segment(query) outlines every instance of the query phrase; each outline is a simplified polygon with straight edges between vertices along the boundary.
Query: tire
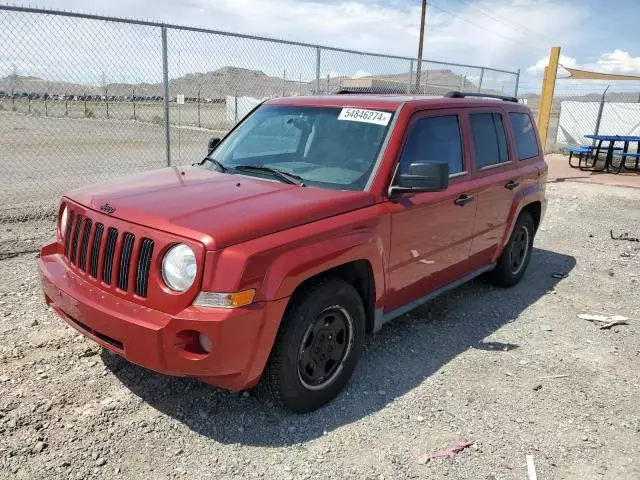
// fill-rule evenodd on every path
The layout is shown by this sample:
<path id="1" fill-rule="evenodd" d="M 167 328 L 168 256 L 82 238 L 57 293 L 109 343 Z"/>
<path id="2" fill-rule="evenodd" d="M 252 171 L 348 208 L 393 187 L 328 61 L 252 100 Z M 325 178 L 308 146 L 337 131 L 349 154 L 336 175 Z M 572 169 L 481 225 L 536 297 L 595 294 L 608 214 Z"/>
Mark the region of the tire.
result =
<path id="1" fill-rule="evenodd" d="M 276 403 L 290 410 L 301 413 L 313 411 L 336 397 L 344 387 L 353 373 L 362 351 L 365 332 L 365 316 L 363 302 L 357 291 L 349 284 L 339 278 L 325 278 L 315 282 L 294 297 L 283 319 L 271 354 L 261 380 L 266 391 Z"/>
<path id="2" fill-rule="evenodd" d="M 498 286 L 505 287 L 510 287 L 516 285 L 523 277 L 530 261 L 531 257 L 533 241 L 535 233 L 535 226 L 532 216 L 527 212 L 522 212 L 517 220 L 508 242 L 499 258 L 495 269 L 489 273 L 489 278 L 491 282 Z M 519 257 L 517 261 L 515 257 Z"/>

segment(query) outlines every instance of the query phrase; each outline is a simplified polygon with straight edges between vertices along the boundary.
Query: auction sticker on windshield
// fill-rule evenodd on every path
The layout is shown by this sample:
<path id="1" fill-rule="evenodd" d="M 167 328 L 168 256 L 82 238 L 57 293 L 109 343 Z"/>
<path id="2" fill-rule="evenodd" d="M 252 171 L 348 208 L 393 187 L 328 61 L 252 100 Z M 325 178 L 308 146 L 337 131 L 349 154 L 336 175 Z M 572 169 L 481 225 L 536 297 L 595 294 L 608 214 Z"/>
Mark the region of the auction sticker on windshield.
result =
<path id="1" fill-rule="evenodd" d="M 353 108 L 343 108 L 338 118 L 340 120 L 363 122 L 387 126 L 391 118 L 391 113 L 382 111 Z"/>

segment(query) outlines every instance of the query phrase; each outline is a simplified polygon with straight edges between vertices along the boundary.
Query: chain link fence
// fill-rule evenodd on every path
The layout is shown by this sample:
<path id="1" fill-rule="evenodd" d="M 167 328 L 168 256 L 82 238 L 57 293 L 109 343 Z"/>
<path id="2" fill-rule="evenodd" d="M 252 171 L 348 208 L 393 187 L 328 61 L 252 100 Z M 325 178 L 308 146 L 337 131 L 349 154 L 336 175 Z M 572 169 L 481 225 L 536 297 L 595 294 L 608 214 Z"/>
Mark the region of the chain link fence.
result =
<path id="1" fill-rule="evenodd" d="M 60 195 L 72 188 L 148 169 L 199 161 L 204 155 L 209 137 L 223 135 L 255 105 L 268 97 L 331 94 L 341 90 L 372 90 L 382 93 L 416 93 L 440 96 L 451 89 L 517 95 L 519 73 L 483 67 L 423 61 L 419 80 L 415 59 L 354 51 L 181 26 L 11 6 L 0 6 L 0 135 L 0 172 L 5 186 L 0 192 L 0 258 L 37 249 L 43 238 L 51 235 Z"/>
<path id="2" fill-rule="evenodd" d="M 629 85 L 621 86 L 616 85 L 609 89 L 607 85 L 593 87 L 594 92 L 580 95 L 572 94 L 562 94 L 555 97 L 553 102 L 546 148 L 551 152 L 562 152 L 565 145 L 591 145 L 594 141 L 583 136 L 590 134 L 640 136 L 640 82 L 629 82 Z"/>

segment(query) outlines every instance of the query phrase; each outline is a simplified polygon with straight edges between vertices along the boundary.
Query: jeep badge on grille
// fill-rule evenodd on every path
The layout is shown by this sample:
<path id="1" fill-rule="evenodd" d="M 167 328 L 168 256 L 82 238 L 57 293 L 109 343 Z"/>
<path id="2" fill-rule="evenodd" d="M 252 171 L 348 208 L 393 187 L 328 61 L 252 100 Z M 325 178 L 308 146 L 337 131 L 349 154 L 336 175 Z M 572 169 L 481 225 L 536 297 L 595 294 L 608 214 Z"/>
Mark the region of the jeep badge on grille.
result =
<path id="1" fill-rule="evenodd" d="M 99 209 L 104 212 L 108 214 L 112 214 L 114 213 L 116 209 L 107 203 L 100 205 Z"/>

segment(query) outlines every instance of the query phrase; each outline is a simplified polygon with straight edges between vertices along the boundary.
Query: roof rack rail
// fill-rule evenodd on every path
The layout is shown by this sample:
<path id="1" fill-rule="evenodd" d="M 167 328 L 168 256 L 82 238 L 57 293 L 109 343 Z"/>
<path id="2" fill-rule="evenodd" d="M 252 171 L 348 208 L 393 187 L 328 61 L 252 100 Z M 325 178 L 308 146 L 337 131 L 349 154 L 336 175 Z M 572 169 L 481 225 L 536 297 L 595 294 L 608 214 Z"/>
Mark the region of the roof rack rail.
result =
<path id="1" fill-rule="evenodd" d="M 472 92 L 450 91 L 444 95 L 445 97 L 452 98 L 481 97 L 479 98 L 489 98 L 501 100 L 516 103 L 518 103 L 518 99 L 516 97 L 491 94 L 478 93 Z"/>
<path id="2" fill-rule="evenodd" d="M 338 90 L 331 93 L 335 95 L 356 94 L 391 94 L 402 95 L 406 94 L 406 85 L 399 88 L 395 86 L 384 86 L 380 87 L 342 87 Z"/>

